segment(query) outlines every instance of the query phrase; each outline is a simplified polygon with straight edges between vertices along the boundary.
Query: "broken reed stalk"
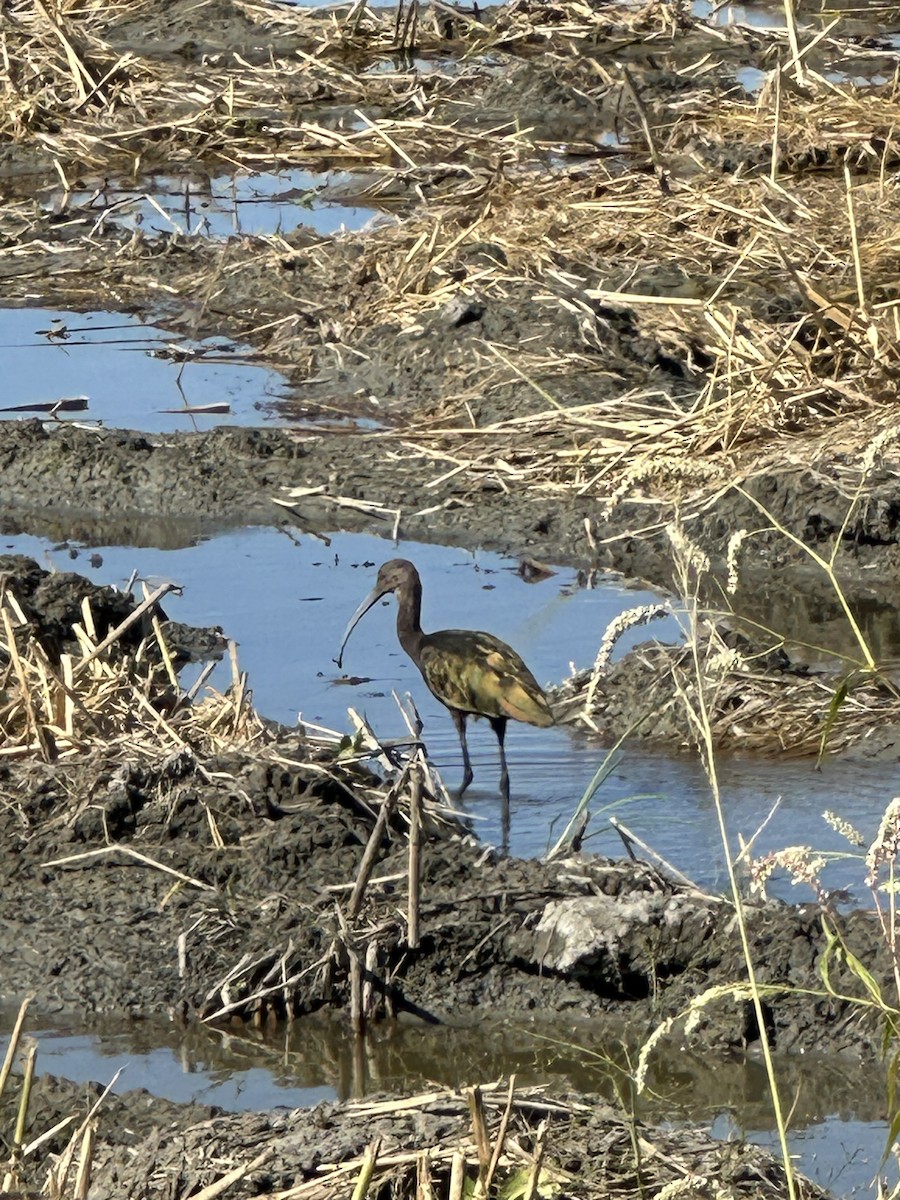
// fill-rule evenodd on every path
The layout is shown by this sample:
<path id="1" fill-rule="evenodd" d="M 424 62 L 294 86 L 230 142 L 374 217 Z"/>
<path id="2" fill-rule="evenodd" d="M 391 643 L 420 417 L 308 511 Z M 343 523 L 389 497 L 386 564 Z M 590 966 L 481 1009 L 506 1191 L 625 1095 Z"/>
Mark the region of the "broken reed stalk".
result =
<path id="1" fill-rule="evenodd" d="M 795 0 L 784 0 L 783 4 L 789 44 L 791 55 L 791 65 L 794 69 L 797 83 L 802 88 L 805 83 L 805 73 L 800 50 L 795 9 Z"/>
<path id="2" fill-rule="evenodd" d="M 91 1180 L 91 1171 L 95 1133 L 95 1122 L 90 1121 L 85 1128 L 82 1139 L 74 1190 L 74 1200 L 88 1200 Z"/>
<path id="3" fill-rule="evenodd" d="M 365 1200 L 370 1187 L 377 1163 L 381 1145 L 381 1138 L 375 1138 L 367 1148 L 356 1184 L 352 1194 L 351 1200 Z"/>
<path id="4" fill-rule="evenodd" d="M 3 1063 L 0 1067 L 0 1100 L 3 1095 L 13 1064 L 24 1024 L 27 1010 L 33 998 L 29 996 L 22 1001 L 10 1035 Z"/>
<path id="5" fill-rule="evenodd" d="M 867 306 L 862 264 L 860 259 L 859 238 L 857 223 L 854 208 L 852 182 L 849 168 L 845 161 L 844 166 L 844 176 L 849 225 L 859 312 L 863 321 L 867 321 Z"/>
<path id="6" fill-rule="evenodd" d="M 615 817 L 611 816 L 608 820 L 621 839 L 628 855 L 634 861 L 639 861 L 633 850 L 632 846 L 637 846 L 643 854 L 659 863 L 661 867 L 675 879 L 697 892 L 704 892 L 697 884 L 674 866 L 647 843 L 635 834 Z"/>
<path id="7" fill-rule="evenodd" d="M 436 1200 L 431 1179 L 431 1152 L 426 1149 L 421 1151 L 417 1157 L 416 1164 L 415 1196 L 417 1200 Z"/>
<path id="8" fill-rule="evenodd" d="M 362 966 L 354 948 L 348 945 L 345 949 L 349 956 L 350 1000 L 350 1012 L 351 1026 L 355 1035 L 359 1038 L 365 1033 L 365 1016 L 363 1008 Z"/>
<path id="9" fill-rule="evenodd" d="M 168 582 L 161 585 L 141 602 L 130 614 L 81 660 L 75 665 L 75 674 L 79 673 L 96 658 L 109 648 L 134 624 L 149 610 L 154 609 L 163 596 L 171 592 L 180 593 L 181 589 L 174 583 Z"/>
<path id="10" fill-rule="evenodd" d="M 482 1090 L 477 1085 L 465 1089 L 465 1093 L 470 1112 L 473 1134 L 479 1166 L 479 1176 L 482 1186 L 490 1166 L 492 1155 L 492 1149 L 485 1116 Z"/>
<path id="11" fill-rule="evenodd" d="M 485 1196 L 489 1196 L 494 1177 L 504 1150 L 506 1135 L 512 1111 L 515 1092 L 516 1077 L 514 1073 L 510 1077 L 506 1103 L 498 1130 L 491 1157 L 483 1182 L 483 1191 Z"/>
<path id="12" fill-rule="evenodd" d="M 67 1145 L 54 1163 L 48 1175 L 46 1190 L 52 1198 L 64 1196 L 68 1177 L 77 1150 L 84 1153 L 86 1131 L 94 1122 L 99 1109 L 116 1084 L 122 1072 L 122 1067 L 114 1075 L 71 1136 Z"/>
<path id="13" fill-rule="evenodd" d="M 13 1140 L 14 1153 L 21 1150 L 24 1143 L 30 1099 L 34 1076 L 37 1050 L 37 1043 L 33 1041 L 27 1046 L 25 1053 L 23 1078 L 16 1124 Z"/>
<path id="14" fill-rule="evenodd" d="M 260 1167 L 268 1160 L 272 1153 L 272 1147 L 268 1147 L 253 1159 L 234 1168 L 209 1185 L 192 1194 L 192 1200 L 216 1200 L 235 1184 L 241 1180 L 247 1175 Z"/>
<path id="15" fill-rule="evenodd" d="M 408 836 L 408 891 L 407 944 L 410 949 L 417 949 L 419 945 L 420 887 L 421 874 L 422 792 L 422 772 L 420 763 L 415 760 L 411 773 L 410 802 L 410 822 Z"/>
<path id="16" fill-rule="evenodd" d="M 36 716 L 30 688 L 18 647 L 8 611 L 5 607 L 2 612 L 3 622 L 7 640 L 7 647 L 19 687 L 19 693 L 25 709 L 27 725 L 27 735 L 32 742 L 44 751 L 43 742 L 39 735 L 39 726 Z"/>
<path id="17" fill-rule="evenodd" d="M 48 861 L 41 865 L 45 868 L 68 865 L 98 859 L 103 859 L 118 853 L 143 865 L 172 876 L 179 881 L 202 890 L 216 892 L 215 887 L 157 861 L 127 845 L 117 844 Z"/>
<path id="18" fill-rule="evenodd" d="M 452 1156 L 448 1200 L 463 1200 L 466 1180 L 466 1158 L 463 1150 L 455 1150 Z"/>
<path id="19" fill-rule="evenodd" d="M 347 909 L 347 921 L 353 921 L 359 914 L 368 882 L 381 846 L 382 841 L 396 800 L 399 784 L 390 789 L 384 799 L 365 848 L 353 890 Z M 407 773 L 405 769 L 401 782 Z"/>
<path id="20" fill-rule="evenodd" d="M 539 1124 L 536 1136 L 534 1155 L 534 1162 L 528 1187 L 523 1200 L 535 1200 L 539 1193 L 539 1186 L 545 1150 L 548 1121 L 545 1117 Z"/>

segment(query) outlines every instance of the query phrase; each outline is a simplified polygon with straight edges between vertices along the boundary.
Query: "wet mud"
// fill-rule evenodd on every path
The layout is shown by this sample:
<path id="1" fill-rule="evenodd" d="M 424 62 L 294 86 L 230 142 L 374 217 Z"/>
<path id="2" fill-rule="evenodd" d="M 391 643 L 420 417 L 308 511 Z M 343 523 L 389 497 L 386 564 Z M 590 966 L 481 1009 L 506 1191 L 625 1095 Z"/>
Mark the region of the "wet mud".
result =
<path id="1" fill-rule="evenodd" d="M 475 495 L 468 483 L 441 482 L 442 466 L 419 463 L 403 454 L 401 434 L 395 450 L 387 436 L 294 434 L 276 430 L 221 429 L 209 433 L 148 435 L 108 430 L 93 431 L 28 421 L 0 423 L 0 456 L 4 505 L 0 530 L 76 540 L 85 544 L 184 545 L 210 533 L 249 524 L 296 525 L 300 528 L 367 530 L 419 540 L 472 546 L 594 569 L 612 570 L 663 589 L 674 589 L 671 543 L 664 529 L 669 506 L 652 509 L 623 502 L 610 517 L 599 500 L 560 504 L 525 493 L 511 507 L 507 491 L 485 483 Z M 890 595 L 900 560 L 900 517 L 895 509 L 893 476 L 872 484 L 865 509 L 845 528 L 846 497 L 838 487 L 829 490 L 819 477 L 793 469 L 760 478 L 748 491 L 759 498 L 789 534 L 826 553 L 840 537 L 837 566 L 849 594 L 862 605 Z M 805 595 L 807 604 L 839 609 L 832 590 L 797 544 L 773 529 L 754 534 L 752 562 L 742 569 L 743 598 L 749 609 L 766 593 L 773 568 Z M 723 496 L 712 510 L 688 522 L 689 534 L 707 550 L 722 577 L 733 531 L 755 528 L 759 510 L 737 493 Z M 634 534 L 639 521 L 657 524 L 657 534 Z M 354 500 L 382 509 L 375 517 L 352 506 Z M 48 507 L 62 477 L 66 493 Z M 292 501 L 291 488 L 305 494 Z"/>
<path id="2" fill-rule="evenodd" d="M 663 1021 L 682 1016 L 705 990 L 722 985 L 723 995 L 696 1011 L 689 1033 L 679 1019 L 657 1054 L 688 1046 L 702 1055 L 740 1056 L 760 1040 L 753 1005 L 742 987 L 745 960 L 731 904 L 670 879 L 646 864 L 571 852 L 553 862 L 514 860 L 485 847 L 426 799 L 416 946 L 407 939 L 408 836 L 401 811 L 376 831 L 375 801 L 388 787 L 363 765 L 322 758 L 301 736 L 271 727 L 255 747 L 202 756 L 189 748 L 157 755 L 120 744 L 48 763 L 6 761 L 0 768 L 0 1001 L 30 996 L 45 1020 L 56 1012 L 135 1019 L 166 1013 L 173 1022 L 260 1026 L 328 1012 L 351 1028 L 356 980 L 363 986 L 365 1021 L 436 1027 L 499 1019 L 515 1029 L 563 1020 L 576 1038 L 580 1021 L 606 1019 L 621 1036 L 642 1040 Z M 407 1160 L 459 1138 L 471 1104 L 451 1092 L 394 1102 L 320 1106 L 310 1112 L 232 1115 L 131 1093 L 100 1105 L 91 1195 L 170 1195 L 173 1178 L 194 1189 L 236 1169 L 237 1195 L 263 1195 L 336 1169 L 350 1171 L 376 1138 Z M 777 1052 L 846 1053 L 874 1061 L 882 1047 L 880 1022 L 858 1015 L 865 988 L 843 953 L 864 961 L 877 985 L 888 986 L 893 966 L 872 914 L 827 912 L 777 903 L 748 902 L 745 915 L 770 1041 Z M 549 1102 L 541 1097 L 519 1100 L 513 1111 L 551 1121 L 554 1168 L 572 1174 L 600 1189 L 633 1143 L 628 1122 L 582 1095 Z M 64 651 L 87 592 L 101 627 L 119 619 L 128 602 L 73 575 L 49 575 L 25 559 L 0 561 L 49 657 Z M 779 1195 L 781 1170 L 761 1151 L 643 1127 L 649 1141 L 663 1137 L 684 1168 L 732 1180 L 737 1195 Z M 83 1120 L 100 1090 L 42 1078 L 31 1111 L 35 1135 L 62 1114 Z M 376 851 L 371 878 L 355 911 L 349 898 L 366 853 Z M 49 1149 L 66 1145 L 61 1131 Z"/>
<path id="3" fill-rule="evenodd" d="M 569 1187 L 582 1196 L 601 1196 L 614 1179 L 624 1194 L 638 1194 L 637 1187 L 711 1178 L 727 1185 L 732 1196 L 751 1198 L 777 1197 L 785 1186 L 784 1171 L 765 1150 L 746 1144 L 717 1142 L 699 1130 L 666 1131 L 621 1116 L 594 1095 L 549 1095 L 541 1089 L 509 1089 L 495 1084 L 462 1093 L 436 1087 L 420 1094 L 321 1104 L 310 1110 L 279 1109 L 256 1114 L 231 1114 L 199 1105 L 176 1106 L 137 1091 L 104 1098 L 95 1113 L 98 1139 L 89 1194 L 95 1198 L 156 1197 L 220 1188 L 237 1197 L 304 1195 L 303 1188 L 340 1196 L 356 1180 L 367 1155 L 375 1158 L 373 1193 L 386 1196 L 414 1186 L 427 1172 L 435 1187 L 447 1187 L 455 1155 L 473 1180 L 488 1165 L 482 1155 L 488 1137 L 491 1150 L 500 1141 L 495 1180 L 524 1181 L 534 1173 L 536 1151 L 545 1187 Z M 99 1086 L 80 1087 L 46 1076 L 36 1083 L 33 1130 L 43 1130 L 67 1119 L 85 1120 L 102 1095 Z M 812 1200 L 827 1194 L 800 1176 L 797 1195 Z M 634 1175 L 633 1146 L 637 1136 L 647 1160 Z M 51 1153 L 64 1152 L 68 1130 L 50 1139 Z M 36 1189 L 43 1179 L 25 1160 L 25 1179 Z M 476 1105 L 481 1121 L 473 1127 L 472 1104 Z"/>
<path id="4" fill-rule="evenodd" d="M 421 945 L 411 952 L 395 910 L 406 900 L 402 883 L 375 885 L 361 919 L 380 930 L 378 936 L 357 933 L 345 949 L 334 901 L 356 877 L 371 828 L 341 803 L 342 796 L 304 771 L 232 759 L 196 764 L 183 756 L 156 769 L 107 763 L 51 772 L 5 771 L 0 786 L 6 805 L 2 916 L 8 953 L 0 971 L 0 996 L 9 1001 L 32 992 L 42 1010 L 148 1014 L 267 1021 L 332 1007 L 349 1012 L 351 957 L 375 948 L 369 975 L 377 1012 L 432 1024 L 472 1019 L 489 1012 L 527 1023 L 530 1014 L 614 1015 L 641 1034 L 686 1008 L 699 991 L 743 978 L 743 959 L 731 909 L 716 898 L 690 894 L 639 865 L 577 856 L 552 864 L 503 859 L 463 839 L 434 838 L 423 855 Z M 879 1027 L 856 1022 L 849 1002 L 802 994 L 821 990 L 820 971 L 826 947 L 820 912 L 776 904 L 750 907 L 750 948 L 759 955 L 761 983 L 785 991 L 766 999 L 775 1043 L 782 1050 L 832 1049 L 877 1054 Z M 758 1040 L 749 1002 L 738 998 L 710 1008 L 690 1037 L 696 1047 L 737 1052 Z M 851 948 L 886 983 L 891 969 L 872 918 L 852 913 L 837 922 Z M 375 875 L 397 878 L 404 868 L 406 848 L 396 836 L 381 846 Z M 58 816 L 79 795 L 94 799 L 63 824 Z M 265 981 L 280 963 L 288 982 L 268 988 Z M 109 851 L 119 846 L 136 850 L 156 866 Z M 837 974 L 841 992 L 855 994 L 854 979 Z M 210 812 L 224 846 L 211 845 Z M 193 881 L 173 889 L 172 870 Z M 297 749 L 277 744 L 280 757 Z"/>
<path id="5" fill-rule="evenodd" d="M 849 145 L 839 118 L 826 127 L 787 121 L 802 88 L 785 83 L 784 136 L 773 152 L 771 130 L 740 136 L 738 67 L 781 72 L 779 40 L 742 27 L 714 32 L 670 8 L 596 14 L 573 34 L 567 8 L 517 0 L 480 18 L 440 6 L 423 36 L 430 64 L 445 52 L 458 66 L 448 72 L 420 70 L 393 26 L 346 30 L 334 51 L 327 17 L 226 3 L 174 5 L 146 2 L 139 15 L 112 8 L 74 43 L 83 72 L 46 71 L 30 109 L 17 103 L 27 77 L 14 79 L 0 163 L 0 277 L 7 303 L 133 312 L 187 340 L 222 333 L 283 373 L 294 390 L 298 427 L 155 436 L 52 420 L 0 422 L 0 528 L 95 544 L 176 545 L 247 523 L 382 531 L 620 572 L 667 589 L 676 586 L 667 526 L 675 517 L 723 575 L 736 530 L 753 534 L 740 571 L 745 605 L 769 611 L 794 581 L 812 614 L 840 607 L 796 540 L 831 555 L 852 601 L 888 609 L 900 567 L 900 511 L 890 447 L 896 384 L 890 331 L 845 315 L 848 272 L 809 284 L 800 266 L 774 257 L 730 292 L 731 270 L 774 230 L 799 257 L 804 203 L 834 216 L 812 185 L 821 173 L 869 187 L 900 161 L 891 118 Z M 481 845 L 427 797 L 417 942 L 407 942 L 408 827 L 398 811 L 373 830 L 388 787 L 368 766 L 262 722 L 256 745 L 198 749 L 189 740 L 163 754 L 119 739 L 76 755 L 0 756 L 0 1000 L 33 994 L 39 1010 L 266 1024 L 328 1010 L 356 1023 L 385 1019 L 433 1025 L 481 1018 L 606 1017 L 639 1037 L 681 1014 L 710 986 L 725 990 L 671 1036 L 706 1053 L 738 1056 L 761 1039 L 732 906 L 642 865 L 572 852 L 551 862 L 514 860 Z M 422 1101 L 407 1118 L 372 1107 L 234 1116 L 131 1099 L 109 1102 L 109 1132 L 95 1162 L 93 1196 L 188 1194 L 237 1170 L 229 1195 L 267 1195 L 359 1158 L 376 1137 L 412 1156 L 459 1139 L 470 1117 L 457 1098 Z M 351 166 L 365 176 L 361 197 L 401 220 L 328 240 L 303 227 L 282 238 L 211 241 L 106 225 L 72 196 L 138 170 Z M 883 1036 L 852 962 L 887 989 L 894 969 L 872 915 L 751 900 L 746 907 L 750 952 L 764 990 L 763 1019 L 775 1049 L 878 1057 Z M 761 373 L 764 418 L 747 434 L 737 389 L 733 417 L 693 436 L 687 464 L 671 431 L 687 423 L 738 336 L 757 346 L 789 329 L 803 363 L 828 366 L 809 403 L 803 377 Z M 10 559 L 0 565 L 49 661 L 71 649 L 88 584 Z M 634 1133 L 612 1116 L 585 1113 L 578 1103 L 546 1115 L 556 1140 L 552 1167 L 579 1181 Z M 759 1152 L 695 1138 L 675 1176 L 711 1174 L 735 1195 L 783 1195 L 784 1178 Z M 743 307 L 724 351 L 690 305 L 720 294 Z M 223 649 L 219 633 L 166 628 L 178 662 Z M 28 61 L 46 34 L 15 1 L 10 61 Z M 683 264 L 701 176 L 714 202 L 699 256 Z M 611 715 L 646 707 L 648 677 L 624 666 Z M 100 636 L 128 614 L 125 600 L 90 591 Z M 598 435 L 630 396 L 640 415 L 612 447 Z M 78 1095 L 49 1079 L 38 1090 L 47 1121 Z M 795 205 L 762 190 L 775 166 L 804 193 Z M 349 901 L 368 845 L 376 854 L 374 873 L 355 912 Z M 647 244 L 626 220 L 627 209 L 665 216 Z M 885 321 L 894 293 L 879 276 L 867 296 Z M 322 417 L 373 421 L 377 431 L 315 428 Z M 826 38 L 805 59 L 812 71 L 832 66 Z M 363 104 L 367 116 L 349 136 L 343 119 Z M 702 87 L 685 70 L 709 60 Z M 883 253 L 863 238 L 864 266 Z M 3 663 L 2 704 L 14 664 Z M 518 1128 L 534 1154 L 538 1133 Z"/>

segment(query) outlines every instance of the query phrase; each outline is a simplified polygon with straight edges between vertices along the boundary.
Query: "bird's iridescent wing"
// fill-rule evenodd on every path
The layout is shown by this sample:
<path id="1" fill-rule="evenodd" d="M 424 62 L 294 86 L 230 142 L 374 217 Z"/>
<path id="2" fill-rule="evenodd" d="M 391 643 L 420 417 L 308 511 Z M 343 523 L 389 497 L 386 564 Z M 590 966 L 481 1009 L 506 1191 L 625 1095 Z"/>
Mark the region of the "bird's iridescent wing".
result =
<path id="1" fill-rule="evenodd" d="M 554 719 L 544 693 L 521 658 L 511 647 L 489 634 L 463 630 L 447 630 L 427 635 L 422 650 L 421 670 L 430 690 L 447 706 L 466 712 L 489 717 L 506 717 L 540 726 L 553 725 Z"/>

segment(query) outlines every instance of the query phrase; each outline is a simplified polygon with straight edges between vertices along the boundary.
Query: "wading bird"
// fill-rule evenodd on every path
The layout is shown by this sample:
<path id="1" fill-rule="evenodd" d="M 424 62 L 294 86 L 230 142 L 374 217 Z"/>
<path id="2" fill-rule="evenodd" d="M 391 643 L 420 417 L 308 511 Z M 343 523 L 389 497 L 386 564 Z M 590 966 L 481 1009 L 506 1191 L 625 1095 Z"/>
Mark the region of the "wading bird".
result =
<path id="1" fill-rule="evenodd" d="M 498 740 L 501 769 L 500 789 L 505 801 L 509 801 L 509 780 L 504 743 L 507 722 L 510 718 L 544 728 L 555 723 L 547 698 L 520 656 L 511 647 L 488 633 L 465 630 L 443 630 L 425 634 L 420 625 L 422 589 L 419 573 L 409 560 L 395 559 L 381 565 L 373 591 L 365 598 L 349 621 L 336 662 L 341 667 L 344 648 L 355 625 L 378 600 L 393 591 L 398 600 L 397 631 L 400 644 L 419 669 L 431 693 L 450 710 L 459 736 L 464 768 L 460 796 L 474 779 L 466 741 L 466 720 L 469 715 L 487 718 Z"/>

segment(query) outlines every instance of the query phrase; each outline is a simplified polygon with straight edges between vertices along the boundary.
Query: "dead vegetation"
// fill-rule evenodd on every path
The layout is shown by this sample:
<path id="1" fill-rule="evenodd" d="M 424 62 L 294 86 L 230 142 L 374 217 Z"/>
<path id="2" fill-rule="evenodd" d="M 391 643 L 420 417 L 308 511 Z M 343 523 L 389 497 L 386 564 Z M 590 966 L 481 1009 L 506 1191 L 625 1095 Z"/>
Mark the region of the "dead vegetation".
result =
<path id="1" fill-rule="evenodd" d="M 208 1200 L 220 1195 L 275 1200 L 329 1200 L 333 1197 L 382 1197 L 461 1196 L 558 1195 L 641 1197 L 647 1194 L 714 1196 L 724 1187 L 741 1200 L 771 1200 L 785 1193 L 784 1171 L 760 1148 L 735 1142 L 716 1142 L 700 1130 L 655 1128 L 620 1115 L 594 1098 L 552 1095 L 546 1088 L 524 1086 L 512 1078 L 456 1090 L 443 1087 L 386 1098 L 374 1097 L 321 1105 L 309 1112 L 225 1113 L 187 1108 L 176 1128 L 164 1121 L 149 1136 L 126 1131 L 131 1095 L 109 1096 L 105 1091 L 84 1117 L 74 1115 L 85 1106 L 77 1088 L 60 1089 L 60 1121 L 22 1146 L 15 1139 L 5 1178 L 7 1186 L 39 1188 L 53 1200 L 114 1197 L 124 1194 L 158 1197 L 177 1179 L 191 1178 L 192 1195 Z M 826 1195 L 807 1180 L 797 1176 L 796 1196 L 809 1200 Z M 22 1108 L 22 1129 L 28 1129 L 28 1102 Z"/>
<path id="2" fill-rule="evenodd" d="M 803 757 L 865 751 L 866 742 L 871 739 L 874 753 L 900 729 L 900 693 L 891 675 L 848 666 L 843 672 L 795 666 L 780 648 L 761 650 L 724 626 L 704 620 L 697 632 L 705 698 L 714 744 L 721 749 Z M 553 694 L 561 719 L 592 732 L 621 735 L 623 727 L 633 725 L 634 734 L 693 748 L 695 736 L 687 717 L 688 705 L 696 706 L 696 674 L 691 647 L 647 643 L 612 665 L 600 659 L 593 670 L 578 672 Z"/>
<path id="3" fill-rule="evenodd" d="M 259 1195 L 254 1181 L 263 1173 L 279 1182 L 265 1194 L 273 1200 L 327 1200 L 352 1194 L 361 1197 L 475 1196 L 576 1194 L 590 1198 L 615 1194 L 627 1199 L 649 1193 L 712 1195 L 723 1181 L 733 1195 L 750 1200 L 768 1200 L 785 1187 L 782 1171 L 759 1149 L 714 1143 L 701 1133 L 666 1132 L 626 1120 L 576 1098 L 554 1097 L 542 1089 L 520 1087 L 514 1079 L 456 1091 L 442 1088 L 392 1099 L 363 1099 L 317 1110 L 326 1151 L 314 1165 L 303 1132 L 290 1139 L 268 1130 L 263 1148 L 250 1148 L 237 1120 L 226 1118 L 214 1133 L 216 1169 L 208 1152 L 199 1173 L 208 1190 L 215 1186 L 213 1171 L 226 1178 L 221 1168 L 233 1162 L 237 1196 Z M 797 1195 L 811 1198 L 822 1194 L 814 1185 L 800 1179 Z M 165 1141 L 159 1150 L 166 1160 L 175 1148 Z M 209 1149 L 210 1130 L 205 1130 L 205 1149 Z M 186 1134 L 191 1143 L 199 1130 Z"/>
<path id="4" fill-rule="evenodd" d="M 219 323 L 297 378 L 339 391 L 395 390 L 387 429 L 367 437 L 372 457 L 426 467 L 435 505 L 476 505 L 485 491 L 597 504 L 602 518 L 626 500 L 648 512 L 640 532 L 659 530 L 677 507 L 685 519 L 707 512 L 732 488 L 795 466 L 826 479 L 852 514 L 838 534 L 856 540 L 889 514 L 859 500 L 875 464 L 888 483 L 896 474 L 900 248 L 895 217 L 897 50 L 885 36 L 860 34 L 855 17 L 802 14 L 784 29 L 721 25 L 669 4 L 616 8 L 520 1 L 468 17 L 441 5 L 372 9 L 362 2 L 324 13 L 218 0 L 190 9 L 66 2 L 50 6 L 15 2 L 3 29 L 0 130 L 14 150 L 51 175 L 58 237 L 48 246 L 46 219 L 23 201 L 5 206 L 3 221 L 16 228 L 8 261 L 11 288 L 28 288 L 52 257 L 72 262 L 70 289 L 84 300 L 107 286 L 118 303 L 161 294 L 191 298 L 193 330 Z M 404 220 L 343 242 L 237 238 L 224 246 L 123 234 L 73 195 L 118 172 L 137 180 L 164 164 L 167 169 L 247 170 L 315 164 L 352 169 L 354 197 L 402 209 Z M 15 597 L 3 602 L 9 671 L 29 679 L 35 712 L 19 699 L 7 711 L 8 753 L 70 753 L 87 728 L 114 728 L 140 710 L 168 745 L 234 735 L 265 741 L 244 710 L 237 676 L 228 712 L 194 704 L 171 714 L 148 703 L 144 682 L 105 676 L 85 614 L 82 662 L 65 655 L 57 679 L 44 663 L 15 654 Z M 771 703 L 743 663 L 716 683 L 722 742 L 755 745 L 772 737 L 811 750 L 820 738 L 829 692 L 822 679 L 797 677 L 789 688 L 796 717 L 773 730 Z M 830 729 L 839 746 L 856 739 L 865 711 L 891 715 L 894 692 L 873 676 L 851 691 Z M 349 487 L 333 502 L 399 514 L 387 497 Z M 154 679 L 173 687 L 164 641 L 156 638 Z M 751 67 L 760 73 L 758 93 L 747 93 L 736 74 Z M 507 331 L 490 314 L 528 313 Z M 588 541 L 603 542 L 602 522 L 587 520 Z M 188 35 L 208 26 L 210 41 L 197 46 Z M 91 696 L 73 696 L 78 681 L 91 680 Z M 885 81 L 853 83 L 868 70 Z M 878 8 L 882 28 L 897 12 Z M 520 103 L 532 125 L 513 119 Z"/>
<path id="5" fill-rule="evenodd" d="M 181 689 L 173 656 L 165 638 L 158 604 L 174 587 L 165 583 L 133 605 L 127 617 L 103 637 L 98 635 L 89 596 L 82 598 L 81 621 L 70 630 L 79 652 L 54 652 L 52 641 L 17 597 L 14 585 L 6 575 L 0 577 L 0 697 L 0 759 L 64 760 L 96 748 L 121 749 L 131 755 L 157 755 L 189 748 L 207 755 L 228 746 L 249 746 L 267 741 L 265 727 L 251 706 L 246 677 L 238 670 L 232 645 L 233 686 L 225 695 L 211 691 L 195 704 L 216 664 L 210 662 L 189 689 Z M 147 635 L 134 640 L 134 633 L 144 628 Z"/>
<path id="6" fill-rule="evenodd" d="M 168 290 L 203 299 L 191 322 L 208 326 L 219 296 L 253 296 L 251 309 L 230 302 L 228 328 L 283 368 L 318 377 L 373 356 L 373 331 L 389 326 L 399 342 L 381 349 L 387 371 L 439 314 L 477 323 L 479 307 L 510 303 L 531 309 L 535 324 L 523 344 L 484 334 L 470 339 L 422 410 L 404 411 L 402 394 L 378 453 L 423 458 L 464 497 L 484 488 L 601 500 L 609 509 L 621 500 L 705 505 L 735 482 L 809 456 L 823 439 L 850 459 L 893 422 L 900 337 L 896 284 L 900 263 L 895 217 L 897 52 L 885 38 L 860 38 L 850 17 L 765 29 L 701 21 L 683 7 L 651 3 L 639 9 L 517 3 L 468 18 L 441 5 L 374 10 L 361 3 L 324 13 L 239 3 L 205 6 L 217 31 L 208 47 L 189 47 L 180 9 L 164 23 L 157 3 L 135 5 L 14 3 L 4 30 L 0 133 L 49 173 L 67 255 L 112 266 L 118 299 L 158 293 L 157 272 L 171 269 L 171 251 L 136 234 L 125 242 L 72 199 L 95 179 L 199 167 L 223 171 L 329 165 L 353 171 L 353 197 L 406 212 L 401 224 L 368 233 L 346 282 L 332 283 L 346 269 L 328 244 L 293 249 L 279 238 L 185 255 Z M 27 280 L 47 255 L 46 229 L 25 206 L 13 205 L 4 218 L 16 226 L 16 274 Z M 759 94 L 747 94 L 734 74 L 753 65 L 765 78 Z M 849 82 L 867 70 L 895 73 L 887 82 Z M 513 98 L 535 122 L 527 129 L 515 120 Z M 134 48 L 123 48 L 139 25 L 148 32 Z M 286 267 L 304 274 L 300 294 Z"/>

